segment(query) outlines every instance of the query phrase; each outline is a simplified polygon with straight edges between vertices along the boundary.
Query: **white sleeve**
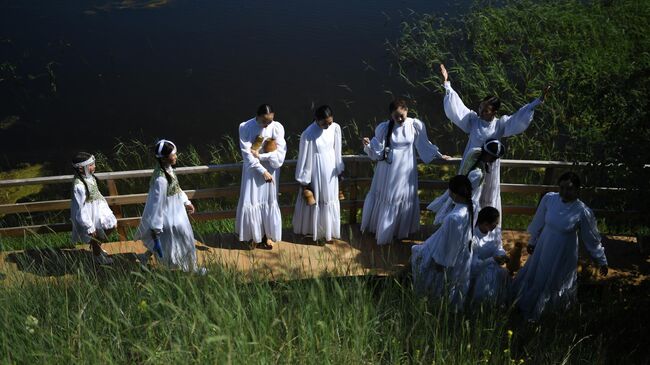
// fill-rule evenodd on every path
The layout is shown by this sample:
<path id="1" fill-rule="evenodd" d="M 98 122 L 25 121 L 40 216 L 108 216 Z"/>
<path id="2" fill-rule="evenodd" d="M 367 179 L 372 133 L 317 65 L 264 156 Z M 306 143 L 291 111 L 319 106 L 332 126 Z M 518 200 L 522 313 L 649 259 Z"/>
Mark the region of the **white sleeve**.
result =
<path id="1" fill-rule="evenodd" d="M 504 137 L 512 136 L 518 134 L 523 133 L 529 126 L 533 119 L 534 111 L 535 107 L 541 103 L 541 99 L 535 99 L 535 100 L 519 109 L 517 112 L 509 116 L 504 116 L 500 118 L 499 123 L 502 123 L 504 126 Z"/>
<path id="2" fill-rule="evenodd" d="M 261 164 L 259 159 L 255 158 L 251 153 L 252 142 L 245 140 L 247 139 L 246 122 L 240 124 L 239 131 L 239 139 L 240 149 L 242 154 L 243 160 L 243 168 L 256 170 L 259 174 L 263 174 L 266 170 Z"/>
<path id="3" fill-rule="evenodd" d="M 471 126 L 470 121 L 472 116 L 477 114 L 468 108 L 467 108 L 462 101 L 459 96 L 451 86 L 450 82 L 446 81 L 444 85 L 446 91 L 443 103 L 446 116 L 456 125 L 468 135 L 471 131 Z"/>
<path id="4" fill-rule="evenodd" d="M 260 160 L 269 162 L 272 168 L 276 169 L 280 168 L 283 164 L 286 156 L 287 148 L 286 142 L 284 138 L 285 134 L 283 126 L 280 123 L 276 122 L 274 124 L 274 129 L 272 137 L 274 137 L 277 148 L 275 151 L 267 153 L 260 154 Z"/>
<path id="5" fill-rule="evenodd" d="M 383 122 L 377 126 L 375 130 L 375 136 L 371 139 L 370 144 L 364 147 L 364 152 L 369 156 L 371 160 L 376 161 L 383 157 L 384 147 L 385 140 L 387 132 L 389 122 Z"/>
<path id="6" fill-rule="evenodd" d="M 301 136 L 297 161 L 295 173 L 295 179 L 302 185 L 308 185 L 311 183 L 312 165 L 313 161 L 312 150 L 312 141 L 309 140 L 305 131 Z"/>
<path id="7" fill-rule="evenodd" d="M 529 246 L 535 246 L 540 235 L 544 227 L 545 223 L 545 217 L 547 209 L 547 205 L 551 195 L 548 193 L 544 195 L 537 209 L 533 219 L 529 225 L 527 229 L 530 235 Z"/>
<path id="8" fill-rule="evenodd" d="M 180 195 L 181 193 L 181 198 L 184 205 L 190 205 L 191 203 L 191 202 L 188 197 L 186 193 L 182 190 L 181 189 Z"/>
<path id="9" fill-rule="evenodd" d="M 167 191 L 168 183 L 165 176 L 159 176 L 153 183 L 150 189 L 147 203 L 153 205 L 148 209 L 145 208 L 148 212 L 147 216 L 143 216 L 142 219 L 146 219 L 149 227 L 157 233 L 161 233 L 163 231 L 164 215 L 164 202 L 167 197 Z"/>
<path id="10" fill-rule="evenodd" d="M 438 159 L 442 158 L 442 154 L 439 151 L 438 147 L 430 142 L 428 138 L 425 125 L 420 120 L 414 119 L 413 123 L 415 131 L 415 146 L 419 156 L 425 163 L 429 163 L 434 159 Z"/>
<path id="11" fill-rule="evenodd" d="M 342 174 L 345 168 L 342 158 L 342 134 L 340 126 L 336 124 L 335 129 L 335 139 L 334 144 L 335 162 L 337 176 L 338 175 Z"/>
<path id="12" fill-rule="evenodd" d="M 499 257 L 502 256 L 506 256 L 507 254 L 503 246 L 501 230 L 501 228 L 497 226 L 495 229 L 494 234 L 494 243 L 496 247 L 495 254 L 493 255 Z"/>
<path id="13" fill-rule="evenodd" d="M 72 205 L 71 214 L 76 223 L 83 227 L 87 234 L 92 234 L 95 230 L 94 223 L 91 216 L 88 215 L 83 208 L 85 204 L 86 200 L 86 193 L 85 188 L 83 184 L 75 184 L 73 190 Z"/>
<path id="14" fill-rule="evenodd" d="M 467 234 L 465 225 L 459 217 L 455 215 L 448 215 L 444 220 L 440 229 L 441 232 L 438 238 L 438 244 L 432 252 L 432 259 L 438 264 L 447 267 L 452 267 L 456 260 L 456 258 L 462 249 L 469 242 L 466 242 Z"/>
<path id="15" fill-rule="evenodd" d="M 601 242 L 601 237 L 598 230 L 596 220 L 592 210 L 586 207 L 580 218 L 580 236 L 587 250 L 593 259 L 600 265 L 607 265 L 607 261 L 604 249 Z"/>

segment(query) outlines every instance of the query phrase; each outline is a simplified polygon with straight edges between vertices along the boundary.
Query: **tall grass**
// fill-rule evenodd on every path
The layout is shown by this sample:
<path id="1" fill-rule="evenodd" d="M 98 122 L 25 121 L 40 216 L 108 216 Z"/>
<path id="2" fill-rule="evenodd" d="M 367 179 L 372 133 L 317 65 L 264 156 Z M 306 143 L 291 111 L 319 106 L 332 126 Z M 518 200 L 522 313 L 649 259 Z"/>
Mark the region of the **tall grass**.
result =
<path id="1" fill-rule="evenodd" d="M 650 161 L 650 153 L 645 146 L 650 137 L 650 130 L 647 126 L 650 95 L 650 34 L 647 20 L 650 16 L 650 2 L 637 0 L 591 1 L 568 0 L 558 1 L 517 0 L 509 2 L 478 1 L 465 15 L 454 19 L 433 15 L 418 15 L 403 23 L 402 38 L 390 47 L 397 58 L 401 75 L 411 86 L 424 90 L 442 90 L 438 64 L 445 63 L 450 71 L 451 82 L 469 107 L 475 108 L 485 95 L 497 95 L 503 100 L 502 113 L 510 114 L 539 95 L 545 85 L 553 85 L 553 91 L 545 104 L 537 109 L 533 123 L 526 133 L 508 139 L 509 156 L 547 160 L 590 161 L 593 166 L 581 172 L 587 186 L 621 186 L 629 188 L 629 193 L 622 198 L 599 203 L 622 209 L 636 209 L 646 212 L 650 197 L 646 182 L 650 177 L 650 170 L 642 166 Z"/>
<path id="2" fill-rule="evenodd" d="M 5 308 L 0 315 L 0 358 L 8 363 L 206 363 L 393 364 L 413 363 L 440 364 L 580 363 L 595 364 L 615 360 L 635 362 L 639 360 L 639 352 L 624 353 L 607 347 L 608 341 L 616 341 L 599 329 L 605 315 L 619 310 L 584 301 L 580 309 L 561 314 L 561 322 L 557 318 L 543 325 L 531 326 L 509 317 L 508 310 L 494 308 L 478 309 L 468 314 L 454 314 L 442 303 L 431 303 L 414 296 L 409 281 L 403 278 L 350 277 L 266 282 L 209 265 L 211 272 L 204 277 L 166 271 L 123 271 L 109 268 L 95 269 L 76 263 L 76 277 L 13 283 L 0 287 L 0 305 Z M 622 324 L 609 329 L 625 328 Z"/>

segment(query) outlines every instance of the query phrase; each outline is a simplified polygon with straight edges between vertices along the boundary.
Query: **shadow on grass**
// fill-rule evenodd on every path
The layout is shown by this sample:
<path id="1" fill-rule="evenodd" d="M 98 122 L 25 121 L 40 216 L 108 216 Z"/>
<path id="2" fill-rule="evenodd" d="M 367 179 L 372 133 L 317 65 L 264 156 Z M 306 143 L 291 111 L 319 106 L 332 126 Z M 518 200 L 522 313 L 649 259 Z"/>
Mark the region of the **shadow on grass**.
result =
<path id="1" fill-rule="evenodd" d="M 135 253 L 123 253 L 109 255 L 115 262 L 111 265 L 101 265 L 94 263 L 92 252 L 82 249 L 71 249 L 49 248 L 47 249 L 30 249 L 23 251 L 15 252 L 8 254 L 5 260 L 17 265 L 18 270 L 36 275 L 45 277 L 52 276 L 62 276 L 68 274 L 75 274 L 80 271 L 86 271 L 93 272 L 97 274 L 109 274 L 117 270 L 124 271 L 130 271 L 139 268 Z"/>

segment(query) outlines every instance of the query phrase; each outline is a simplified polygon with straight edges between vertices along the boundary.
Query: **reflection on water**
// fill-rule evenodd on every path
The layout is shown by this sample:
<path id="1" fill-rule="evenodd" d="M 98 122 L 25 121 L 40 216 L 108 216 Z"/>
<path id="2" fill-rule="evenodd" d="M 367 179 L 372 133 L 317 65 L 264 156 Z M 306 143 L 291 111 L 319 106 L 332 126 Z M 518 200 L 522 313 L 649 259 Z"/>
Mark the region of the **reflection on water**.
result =
<path id="1" fill-rule="evenodd" d="M 93 15 L 97 14 L 97 11 L 101 11 L 108 12 L 114 10 L 125 10 L 148 9 L 154 9 L 162 7 L 168 5 L 172 0 L 151 0 L 147 1 L 129 0 L 124 0 L 122 1 L 113 1 L 102 5 L 96 6 L 91 10 L 85 10 L 83 14 L 89 15 Z"/>
<path id="2" fill-rule="evenodd" d="M 0 55 L 16 68 L 10 82 L 0 82 L 0 98 L 7 106 L 0 109 L 0 121 L 15 115 L 19 120 L 0 132 L 0 168 L 25 161 L 66 160 L 76 150 L 105 151 L 115 146 L 115 138 L 132 138 L 149 142 L 159 137 L 174 139 L 181 147 L 190 143 L 200 148 L 207 143 L 218 143 L 224 135 L 236 136 L 238 124 L 250 118 L 260 103 L 274 104 L 277 119 L 284 124 L 288 136 L 296 136 L 310 123 L 313 106 L 326 103 L 332 106 L 337 122 L 344 126 L 354 119 L 366 129 L 385 118 L 387 105 L 393 95 L 404 95 L 412 91 L 392 72 L 385 42 L 399 37 L 400 23 L 411 13 L 450 13 L 462 10 L 462 4 L 419 0 L 357 2 L 341 0 L 308 1 L 286 0 L 107 1 L 63 2 L 26 0 L 0 4 L 0 40 Z M 422 117 L 431 121 L 444 115 L 436 101 L 435 108 Z M 419 101 L 434 101 L 433 96 L 423 95 Z"/>

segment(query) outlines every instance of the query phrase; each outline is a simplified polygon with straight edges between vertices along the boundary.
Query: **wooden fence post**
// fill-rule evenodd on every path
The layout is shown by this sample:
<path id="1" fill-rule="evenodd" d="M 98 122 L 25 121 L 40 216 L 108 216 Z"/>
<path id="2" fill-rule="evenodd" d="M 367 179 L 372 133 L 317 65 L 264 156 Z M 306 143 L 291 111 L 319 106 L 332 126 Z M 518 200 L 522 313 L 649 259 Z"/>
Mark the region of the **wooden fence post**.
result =
<path id="1" fill-rule="evenodd" d="M 107 184 L 109 192 L 109 196 L 117 196 L 119 195 L 115 181 L 112 179 L 107 180 Z M 121 241 L 126 241 L 126 229 L 123 225 L 118 225 L 117 229 L 120 242 Z M 120 205 L 110 205 L 116 218 L 123 218 L 123 214 L 122 209 Z"/>
<path id="2" fill-rule="evenodd" d="M 358 161 L 354 161 L 350 163 L 349 174 L 349 178 L 350 184 L 348 184 L 349 188 L 349 197 L 351 204 L 349 210 L 349 224 L 357 224 L 357 192 L 358 188 L 356 180 L 359 176 L 358 171 Z"/>

